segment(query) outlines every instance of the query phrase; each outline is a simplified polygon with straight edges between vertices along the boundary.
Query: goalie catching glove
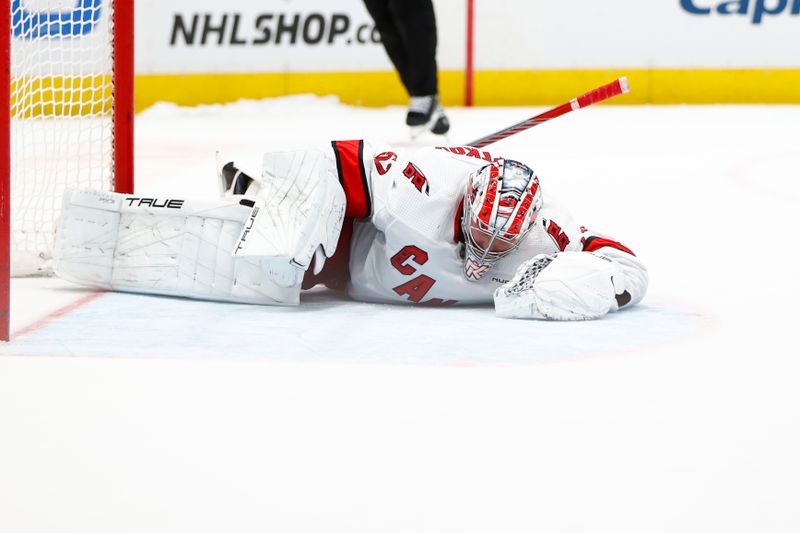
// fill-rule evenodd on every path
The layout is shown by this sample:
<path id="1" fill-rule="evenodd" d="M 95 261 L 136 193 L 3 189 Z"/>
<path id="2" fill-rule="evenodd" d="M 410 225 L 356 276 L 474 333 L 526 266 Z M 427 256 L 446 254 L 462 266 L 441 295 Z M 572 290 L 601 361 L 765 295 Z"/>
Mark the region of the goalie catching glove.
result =
<path id="1" fill-rule="evenodd" d="M 497 289 L 494 294 L 496 315 L 505 318 L 525 318 L 559 320 L 584 320 L 598 318 L 631 302 L 631 296 L 627 289 L 627 278 L 622 266 L 613 259 L 600 254 L 575 251 L 569 251 L 549 255 L 541 254 L 521 264 L 510 281 Z"/>

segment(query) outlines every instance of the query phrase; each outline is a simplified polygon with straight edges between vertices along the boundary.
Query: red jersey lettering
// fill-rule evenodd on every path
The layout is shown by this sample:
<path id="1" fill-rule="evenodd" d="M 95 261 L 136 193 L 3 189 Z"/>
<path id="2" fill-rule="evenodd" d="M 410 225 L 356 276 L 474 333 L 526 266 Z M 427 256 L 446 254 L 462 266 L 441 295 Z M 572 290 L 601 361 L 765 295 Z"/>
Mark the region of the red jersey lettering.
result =
<path id="1" fill-rule="evenodd" d="M 393 152 L 383 152 L 374 157 L 374 162 L 376 169 L 380 175 L 385 175 L 389 171 L 392 166 L 392 163 L 397 160 L 397 155 Z"/>
<path id="2" fill-rule="evenodd" d="M 424 265 L 428 260 L 428 253 L 413 245 L 409 245 L 402 248 L 400 251 L 393 255 L 390 261 L 393 267 L 402 274 L 407 275 L 413 274 L 417 269 L 412 266 L 405 263 L 410 260 L 411 260 L 418 265 Z"/>

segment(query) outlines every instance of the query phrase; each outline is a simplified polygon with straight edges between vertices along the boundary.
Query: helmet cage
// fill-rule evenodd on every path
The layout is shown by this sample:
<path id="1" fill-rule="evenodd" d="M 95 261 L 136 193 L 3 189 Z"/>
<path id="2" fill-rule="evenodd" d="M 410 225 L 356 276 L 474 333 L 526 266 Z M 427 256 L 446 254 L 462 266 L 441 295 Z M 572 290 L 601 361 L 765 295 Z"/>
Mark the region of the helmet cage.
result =
<path id="1" fill-rule="evenodd" d="M 491 228 L 479 220 L 477 225 L 471 225 L 467 222 L 463 232 L 464 233 L 466 250 L 468 255 L 481 264 L 494 263 L 517 248 L 521 243 L 532 228 L 532 223 L 515 235 L 504 233 L 501 228 Z M 486 236 L 488 243 L 484 246 L 479 245 L 474 238 L 473 232 L 477 232 Z M 468 221 L 472 211 L 468 202 L 464 202 L 463 219 Z M 495 242 L 503 244 L 502 250 L 494 251 L 492 249 Z"/>
<path id="2" fill-rule="evenodd" d="M 490 165 L 487 165 L 470 176 L 463 208 L 462 220 L 467 256 L 477 263 L 485 265 L 491 265 L 517 248 L 530 231 L 542 202 L 539 187 L 538 179 L 532 169 L 520 163 L 510 160 L 500 160 Z M 482 236 L 481 243 L 476 242 L 475 234 Z M 515 181 L 507 185 L 504 180 Z"/>

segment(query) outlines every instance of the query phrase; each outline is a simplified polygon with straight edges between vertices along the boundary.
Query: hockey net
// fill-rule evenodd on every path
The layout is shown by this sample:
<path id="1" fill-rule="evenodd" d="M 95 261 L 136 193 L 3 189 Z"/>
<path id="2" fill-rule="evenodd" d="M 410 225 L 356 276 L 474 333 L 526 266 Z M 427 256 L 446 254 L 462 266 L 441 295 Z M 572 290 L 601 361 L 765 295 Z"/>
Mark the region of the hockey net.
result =
<path id="1" fill-rule="evenodd" d="M 10 276 L 45 274 L 49 272 L 55 230 L 64 190 L 68 188 L 87 188 L 132 192 L 133 0 L 6 0 L 11 33 L 9 73 L 10 195 Z"/>

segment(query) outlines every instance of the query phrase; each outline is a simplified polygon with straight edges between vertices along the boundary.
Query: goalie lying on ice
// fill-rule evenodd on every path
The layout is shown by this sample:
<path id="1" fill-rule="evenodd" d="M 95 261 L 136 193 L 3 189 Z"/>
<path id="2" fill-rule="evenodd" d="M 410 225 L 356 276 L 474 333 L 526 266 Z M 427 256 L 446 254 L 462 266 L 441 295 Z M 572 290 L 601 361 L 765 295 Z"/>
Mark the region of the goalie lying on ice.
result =
<path id="1" fill-rule="evenodd" d="M 570 214 L 545 195 L 533 170 L 524 164 L 469 147 L 440 147 L 401 151 L 376 142 L 338 140 L 323 148 L 265 154 L 260 178 L 251 178 L 228 163 L 220 173 L 222 199 L 210 202 L 83 191 L 67 191 L 57 238 L 54 270 L 62 278 L 106 289 L 261 304 L 298 304 L 300 291 L 321 284 L 340 290 L 359 301 L 437 305 L 494 303 L 498 316 L 566 320 L 595 318 L 641 301 L 647 288 L 647 270 L 627 247 L 575 223 Z"/>

